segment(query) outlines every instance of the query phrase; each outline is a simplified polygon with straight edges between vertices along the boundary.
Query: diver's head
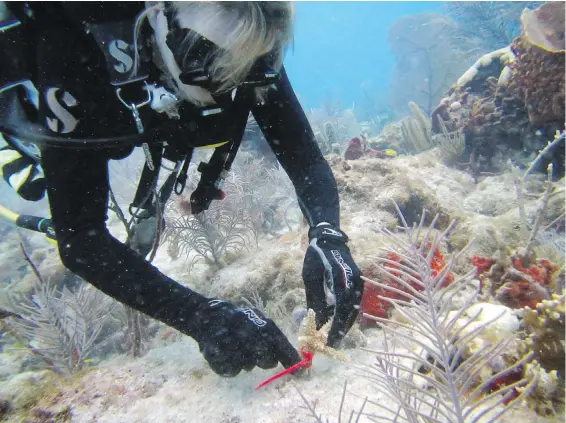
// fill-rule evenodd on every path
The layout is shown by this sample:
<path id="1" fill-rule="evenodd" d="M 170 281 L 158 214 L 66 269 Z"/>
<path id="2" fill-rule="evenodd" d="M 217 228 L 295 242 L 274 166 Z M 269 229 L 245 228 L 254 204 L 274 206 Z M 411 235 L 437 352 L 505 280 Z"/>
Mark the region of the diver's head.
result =
<path id="1" fill-rule="evenodd" d="M 209 92 L 220 93 L 229 91 L 244 82 L 251 72 L 259 68 L 278 71 L 282 64 L 284 51 L 292 38 L 294 10 L 289 2 L 248 1 L 232 2 L 190 1 L 186 2 L 167 2 L 155 5 L 155 11 L 149 19 L 154 30 L 162 67 L 174 81 L 182 98 L 197 103 L 210 101 Z M 213 84 L 200 83 L 197 73 L 204 72 Z"/>

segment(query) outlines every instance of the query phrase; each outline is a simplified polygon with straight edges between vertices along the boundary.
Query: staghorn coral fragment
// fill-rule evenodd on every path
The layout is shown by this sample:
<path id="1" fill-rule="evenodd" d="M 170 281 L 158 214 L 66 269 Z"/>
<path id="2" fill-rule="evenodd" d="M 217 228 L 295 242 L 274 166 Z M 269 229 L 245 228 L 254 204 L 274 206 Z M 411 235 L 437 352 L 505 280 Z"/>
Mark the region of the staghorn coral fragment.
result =
<path id="1" fill-rule="evenodd" d="M 309 309 L 306 316 L 302 322 L 299 331 L 299 350 L 303 359 L 294 365 L 272 376 L 256 386 L 255 391 L 286 375 L 303 369 L 307 369 L 311 367 L 313 358 L 316 353 L 321 353 L 331 358 L 345 362 L 349 362 L 349 357 L 337 350 L 330 347 L 326 346 L 328 335 L 331 325 L 331 321 L 327 322 L 320 330 L 316 330 L 316 316 L 313 310 Z"/>
<path id="2" fill-rule="evenodd" d="M 309 309 L 305 318 L 304 318 L 300 328 L 298 337 L 299 341 L 299 350 L 307 353 L 314 354 L 320 353 L 334 359 L 345 362 L 349 362 L 350 360 L 348 356 L 337 350 L 326 345 L 329 331 L 331 327 L 332 321 L 329 321 L 318 330 L 316 328 L 316 317 L 315 312 L 311 309 Z"/>

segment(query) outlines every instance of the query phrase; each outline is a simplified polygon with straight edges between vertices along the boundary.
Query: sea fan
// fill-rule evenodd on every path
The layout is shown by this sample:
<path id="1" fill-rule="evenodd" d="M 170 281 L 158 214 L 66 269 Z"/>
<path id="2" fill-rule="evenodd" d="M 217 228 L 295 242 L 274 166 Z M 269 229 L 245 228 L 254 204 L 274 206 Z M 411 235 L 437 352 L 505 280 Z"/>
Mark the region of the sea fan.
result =
<path id="1" fill-rule="evenodd" d="M 508 1 L 487 1 L 483 2 L 471 1 L 464 1 L 460 2 L 447 2 L 443 7 L 458 25 L 457 34 L 463 42 L 472 38 L 478 40 L 485 51 L 492 51 L 509 44 L 520 32 L 520 16 L 524 8 L 534 9 L 545 2 L 531 1 L 512 2 Z"/>
<path id="2" fill-rule="evenodd" d="M 224 188 L 228 200 L 238 203 L 238 207 L 247 212 L 253 220 L 254 227 L 257 232 L 271 233 L 281 225 L 285 212 L 296 199 L 294 187 L 289 178 L 282 168 L 272 166 L 263 159 L 247 154 L 240 158 L 226 180 Z"/>
<path id="3" fill-rule="evenodd" d="M 380 297 L 383 301 L 389 301 L 394 308 L 395 319 L 372 317 L 382 325 L 385 338 L 383 351 L 369 350 L 376 355 L 376 363 L 365 368 L 362 376 L 372 381 L 389 400 L 367 401 L 381 410 L 380 414 L 363 413 L 374 421 L 425 423 L 469 423 L 483 421 L 497 421 L 500 416 L 529 392 L 536 381 L 522 377 L 523 365 L 532 359 L 531 354 L 521 358 L 508 356 L 509 346 L 514 340 L 512 336 L 478 348 L 476 342 L 488 331 L 493 331 L 493 323 L 504 314 L 478 319 L 483 310 L 472 313 L 470 307 L 477 302 L 478 289 L 462 302 L 459 294 L 473 287 L 474 271 L 454 280 L 446 287 L 446 279 L 463 251 L 457 254 L 439 272 L 433 269 L 434 253 L 454 225 L 454 221 L 442 234 L 435 230 L 437 215 L 428 229 L 424 227 L 425 215 L 424 211 L 419 225 L 408 226 L 398 207 L 405 235 L 383 230 L 388 242 L 385 256 L 374 259 L 383 273 L 380 282 L 364 278 L 366 282 L 375 285 L 396 299 Z M 392 255 L 401 260 L 391 260 Z"/>
<path id="4" fill-rule="evenodd" d="M 230 253 L 235 254 L 249 246 L 254 241 L 258 242 L 252 219 L 246 211 L 225 200 L 223 201 L 214 201 L 209 210 L 193 215 L 185 215 L 172 219 L 167 223 L 164 237 L 164 241 L 174 245 L 179 254 L 188 256 L 193 253 L 189 266 L 191 267 L 199 261 L 204 261 L 207 265 L 218 268 L 223 267 L 223 259 Z"/>
<path id="5" fill-rule="evenodd" d="M 86 284 L 82 284 L 73 292 L 66 288 L 61 291 L 42 280 L 36 283 L 34 294 L 29 298 L 18 301 L 14 308 L 20 318 L 11 320 L 10 326 L 18 336 L 28 341 L 28 349 L 34 354 L 40 357 L 50 369 L 63 374 L 69 374 L 82 368 L 100 342 L 102 331 L 113 308 L 108 298 L 100 291 Z"/>
<path id="6" fill-rule="evenodd" d="M 228 173 L 221 190 L 225 193 L 225 199 L 212 201 L 209 209 L 197 215 L 191 215 L 189 198 L 169 201 L 166 207 L 166 226 L 163 242 L 168 244 L 167 248 L 171 257 L 190 256 L 190 268 L 196 263 L 204 261 L 207 265 L 218 268 L 222 267 L 226 255 L 236 254 L 257 244 L 259 234 L 263 232 L 273 234 L 283 226 L 284 221 L 290 229 L 287 212 L 292 206 L 297 205 L 294 187 L 289 178 L 282 168 L 269 166 L 265 161 L 249 153 L 239 155 L 232 171 Z M 187 191 L 192 192 L 196 187 L 199 177 L 195 167 L 190 167 Z"/>

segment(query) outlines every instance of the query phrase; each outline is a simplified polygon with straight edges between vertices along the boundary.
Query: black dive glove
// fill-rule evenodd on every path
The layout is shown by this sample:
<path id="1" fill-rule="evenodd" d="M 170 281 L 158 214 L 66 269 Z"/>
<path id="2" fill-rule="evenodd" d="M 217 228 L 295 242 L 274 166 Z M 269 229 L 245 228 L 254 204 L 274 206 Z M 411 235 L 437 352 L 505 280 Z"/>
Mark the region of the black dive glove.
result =
<path id="1" fill-rule="evenodd" d="M 334 316 L 332 326 L 328 337 L 327 344 L 332 347 L 337 347 L 355 321 L 358 315 L 363 291 L 363 283 L 360 272 L 351 255 L 347 245 L 348 238 L 345 233 L 329 224 L 324 223 L 309 230 L 309 238 L 310 242 L 306 254 L 303 267 L 303 278 L 305 283 L 307 306 L 315 311 L 317 319 L 317 327 L 321 326 Z M 326 299 L 330 296 L 334 297 L 335 305 L 329 305 Z"/>
<path id="2" fill-rule="evenodd" d="M 246 307 L 238 308 L 230 303 L 219 300 L 213 299 L 204 302 L 200 305 L 190 323 L 191 335 L 199 344 L 200 350 L 214 372 L 225 377 L 232 377 L 237 375 L 242 369 L 248 371 L 257 366 L 263 369 L 273 368 L 280 362 L 286 368 L 300 361 L 301 357 L 274 322 L 263 315 L 257 310 Z"/>

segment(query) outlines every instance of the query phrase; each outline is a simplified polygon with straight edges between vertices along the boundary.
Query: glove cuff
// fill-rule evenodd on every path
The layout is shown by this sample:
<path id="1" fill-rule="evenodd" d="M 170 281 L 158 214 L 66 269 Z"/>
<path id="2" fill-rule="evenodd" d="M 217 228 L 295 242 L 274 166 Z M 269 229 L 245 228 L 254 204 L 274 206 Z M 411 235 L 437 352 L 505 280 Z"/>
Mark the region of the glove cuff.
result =
<path id="1" fill-rule="evenodd" d="M 348 236 L 344 232 L 337 228 L 327 223 L 322 223 L 313 228 L 310 228 L 308 233 L 309 241 L 315 238 L 322 241 L 338 241 L 346 244 L 349 240 Z"/>

